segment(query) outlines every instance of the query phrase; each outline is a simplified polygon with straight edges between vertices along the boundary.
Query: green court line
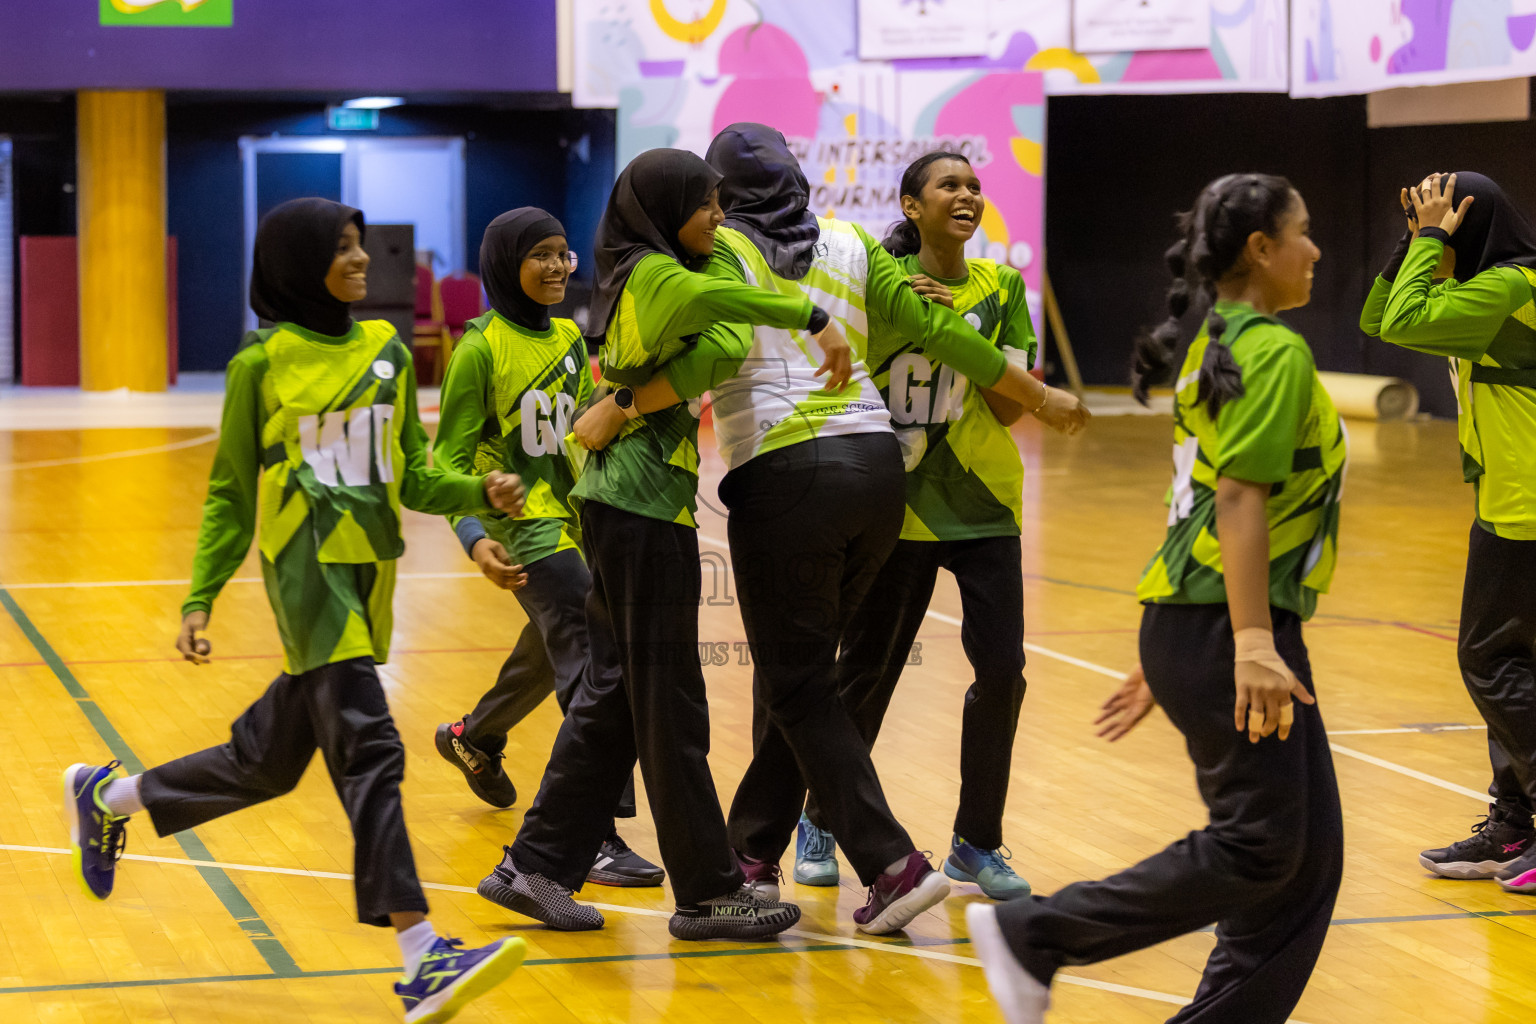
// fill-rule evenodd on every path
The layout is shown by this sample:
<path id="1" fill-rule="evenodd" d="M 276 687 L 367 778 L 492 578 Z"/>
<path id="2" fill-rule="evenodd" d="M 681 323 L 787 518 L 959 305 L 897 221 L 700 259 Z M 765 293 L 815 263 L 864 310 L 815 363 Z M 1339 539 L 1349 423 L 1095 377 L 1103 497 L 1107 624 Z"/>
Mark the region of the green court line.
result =
<path id="1" fill-rule="evenodd" d="M 8 591 L 0 586 L 0 603 L 72 698 L 113 755 L 130 774 L 141 774 L 145 768 L 122 736 Z M 198 872 L 278 977 L 292 977 L 302 973 L 295 961 L 226 872 L 218 868 L 198 866 Z M 196 860 L 214 860 L 204 843 L 191 829 L 173 835 L 188 858 Z"/>
<path id="2" fill-rule="evenodd" d="M 759 947 L 630 954 L 617 954 L 583 957 L 527 959 L 523 967 L 553 966 L 785 954 L 861 950 L 867 947 L 838 944 L 795 946 L 776 945 Z M 272 973 L 141 980 L 10 987 L 0 988 L 0 995 L 79 991 L 252 981 L 281 980 L 288 976 Z M 296 977 L 307 979 L 375 975 L 399 975 L 400 967 L 385 967 L 303 972 Z M 907 947 L 948 946 L 968 944 L 970 940 L 962 938 L 950 940 L 903 941 L 890 944 Z"/>

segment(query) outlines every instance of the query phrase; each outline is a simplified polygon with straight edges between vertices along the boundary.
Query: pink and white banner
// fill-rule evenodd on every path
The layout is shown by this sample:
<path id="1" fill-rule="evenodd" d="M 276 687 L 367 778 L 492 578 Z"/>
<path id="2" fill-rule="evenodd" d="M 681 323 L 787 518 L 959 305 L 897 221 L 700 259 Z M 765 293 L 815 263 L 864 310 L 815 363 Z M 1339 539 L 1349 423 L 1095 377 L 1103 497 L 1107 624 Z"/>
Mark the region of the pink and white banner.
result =
<path id="1" fill-rule="evenodd" d="M 1365 93 L 1399 87 L 1493 80 L 1536 75 L 1536 0 L 1292 0 L 1292 95 L 1319 96 Z"/>

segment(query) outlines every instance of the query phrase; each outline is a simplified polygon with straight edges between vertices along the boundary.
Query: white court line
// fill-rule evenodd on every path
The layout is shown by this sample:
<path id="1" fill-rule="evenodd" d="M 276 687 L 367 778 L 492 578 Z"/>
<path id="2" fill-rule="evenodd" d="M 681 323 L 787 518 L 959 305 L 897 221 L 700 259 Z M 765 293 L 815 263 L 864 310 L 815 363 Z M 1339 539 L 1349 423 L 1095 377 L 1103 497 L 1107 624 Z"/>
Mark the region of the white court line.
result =
<path id="1" fill-rule="evenodd" d="M 1338 730 L 1328 729 L 1329 736 L 1378 735 L 1401 734 L 1421 734 L 1430 735 L 1447 732 L 1485 730 L 1487 725 L 1462 725 L 1458 724 L 1439 726 L 1428 728 L 1411 728 L 1407 727 L 1372 729 Z"/>
<path id="2" fill-rule="evenodd" d="M 192 439 L 148 448 L 68 458 L 15 463 L 0 464 L 0 471 L 42 468 L 82 464 L 147 455 L 164 453 L 202 445 L 217 439 L 220 432 L 216 430 Z"/>
<path id="3" fill-rule="evenodd" d="M 845 946 L 970 967 L 982 966 L 978 959 L 916 946 L 904 946 L 847 936 L 790 929 L 781 934 L 813 942 Z M 121 859 L 177 866 L 217 868 L 228 871 L 242 871 L 316 878 L 351 882 L 354 876 L 350 874 L 211 861 L 129 854 Z M 1055 982 L 1176 1005 L 1184 1005 L 1189 1001 L 1187 997 L 1058 973 Z M 671 918 L 670 911 L 597 903 L 584 903 L 600 911 L 655 918 Z M 69 855 L 71 851 L 66 849 L 23 845 L 0 844 L 0 851 L 62 855 Z M 424 889 L 476 895 L 475 888 L 440 883 L 420 882 Z M 1293 1020 L 1287 1024 L 1302 1024 Z"/>
<path id="4" fill-rule="evenodd" d="M 1458 794 L 1465 795 L 1484 803 L 1488 801 L 1488 795 L 1404 766 L 1331 742 L 1330 747 L 1334 752 Z M 1124 673 L 1035 644 L 1025 643 L 1025 649 L 1115 679 L 1124 679 Z M 930 610 L 927 614 L 939 621 L 958 626 L 962 623 L 960 619 Z M 1384 733 L 1397 732 L 1417 732 L 1421 730 L 1379 730 Z M 1351 734 L 1375 734 L 1378 730 L 1362 730 Z M 1460 728 L 1472 729 L 1481 727 L 1469 726 Z"/>
<path id="5" fill-rule="evenodd" d="M 188 578 L 159 580 L 94 581 L 14 583 L 0 585 L 0 589 L 9 591 L 24 590 L 120 588 L 172 586 L 188 586 L 192 581 Z M 483 575 L 478 572 L 445 572 L 437 573 L 409 572 L 396 574 L 397 580 L 478 579 Z M 261 577 L 233 577 L 225 584 L 255 584 L 264 582 Z"/>

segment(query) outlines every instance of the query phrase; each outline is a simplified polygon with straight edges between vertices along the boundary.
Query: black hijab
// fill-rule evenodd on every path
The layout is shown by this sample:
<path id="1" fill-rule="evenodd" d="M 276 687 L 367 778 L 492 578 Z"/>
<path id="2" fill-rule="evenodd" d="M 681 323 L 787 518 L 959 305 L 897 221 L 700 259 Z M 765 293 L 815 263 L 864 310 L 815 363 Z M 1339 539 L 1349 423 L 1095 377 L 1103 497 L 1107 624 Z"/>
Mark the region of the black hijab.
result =
<path id="1" fill-rule="evenodd" d="M 726 214 L 725 225 L 740 231 L 753 241 L 777 276 L 798 281 L 809 271 L 820 230 L 815 215 L 809 211 L 809 184 L 780 132 L 760 123 L 740 122 L 726 127 L 713 139 L 706 156 L 708 163 L 723 175 L 720 200 Z"/>
<path id="2" fill-rule="evenodd" d="M 1448 244 L 1456 251 L 1455 280 L 1464 282 L 1491 268 L 1501 266 L 1518 266 L 1536 269 L 1536 231 L 1498 185 L 1488 177 L 1476 172 L 1458 172 L 1453 200 L 1458 206 L 1465 196 L 1476 198 Z"/>
<path id="3" fill-rule="evenodd" d="M 272 322 L 290 322 L 311 331 L 328 336 L 344 336 L 353 327 L 349 304 L 334 297 L 324 283 L 336 254 L 338 241 L 347 223 L 356 224 L 361 237 L 366 231 L 364 216 L 359 210 L 325 199 L 308 198 L 288 201 L 272 209 L 260 222 L 255 240 L 250 295 L 251 308 L 259 317 Z"/>
<path id="4" fill-rule="evenodd" d="M 694 260 L 677 239 L 678 232 L 719 184 L 722 176 L 691 151 L 661 148 L 640 153 L 619 175 L 598 227 L 594 244 L 596 272 L 586 331 L 588 338 L 603 340 L 631 271 L 646 255 L 659 252 L 687 266 Z"/>
<path id="5" fill-rule="evenodd" d="M 532 248 L 551 237 L 565 237 L 562 223 L 541 208 L 523 207 L 505 213 L 494 219 L 485 231 L 479 255 L 480 276 L 492 308 L 511 322 L 528 330 L 543 331 L 550 328 L 548 307 L 535 301 L 524 291 L 521 281 L 521 267 Z"/>

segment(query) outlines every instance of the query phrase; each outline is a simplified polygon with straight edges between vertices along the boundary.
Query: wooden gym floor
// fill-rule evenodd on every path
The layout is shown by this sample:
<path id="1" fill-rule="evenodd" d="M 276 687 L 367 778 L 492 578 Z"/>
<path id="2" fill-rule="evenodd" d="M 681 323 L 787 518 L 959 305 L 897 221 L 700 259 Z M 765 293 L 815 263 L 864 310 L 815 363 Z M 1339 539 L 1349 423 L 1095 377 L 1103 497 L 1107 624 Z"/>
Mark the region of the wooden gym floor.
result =
<path id="1" fill-rule="evenodd" d="M 228 725 L 279 670 L 279 645 L 252 559 L 226 590 L 212 617 L 213 665 L 185 665 L 172 648 L 214 444 L 206 426 L 72 429 L 67 417 L 46 429 L 0 429 L 0 927 L 0 1021 L 393 1021 L 401 1010 L 390 989 L 398 954 L 390 933 L 354 923 L 347 824 L 323 770 L 313 769 L 293 795 L 166 840 L 136 820 L 111 902 L 89 903 L 69 877 L 59 775 L 74 760 L 151 765 L 225 739 Z M 1460 478 L 1452 423 L 1351 425 L 1353 455 L 1336 586 L 1308 631 L 1323 710 L 1332 730 L 1348 828 L 1348 863 L 1333 930 L 1296 1019 L 1311 1024 L 1412 1021 L 1517 1022 L 1536 1016 L 1536 903 L 1485 883 L 1435 880 L 1417 866 L 1417 851 L 1463 837 L 1484 806 L 1485 739 L 1456 671 L 1454 642 L 1471 499 Z M 482 806 L 432 748 L 433 727 L 466 711 L 493 676 L 524 621 L 515 600 L 479 579 L 443 521 L 409 513 L 392 660 L 382 671 L 410 755 L 404 800 L 438 929 L 476 944 L 507 934 L 527 938 L 530 960 L 504 987 L 465 1011 L 463 1021 L 612 1022 L 999 1021 L 965 937 L 963 906 L 980 896 L 968 886 L 897 938 L 858 937 L 850 916 L 864 896 L 847 874 L 840 889 L 785 888 L 806 912 L 800 927 L 775 945 L 686 944 L 668 938 L 666 891 L 587 888 L 609 915 L 604 932 L 561 934 L 498 909 L 472 892 L 514 833 L 539 778 L 559 714 L 551 700 L 511 737 L 507 765 L 523 796 L 505 813 Z M 1079 440 L 1045 437 L 1032 421 L 1017 429 L 1028 467 L 1025 557 L 1030 689 L 1019 734 L 1006 832 L 1016 866 L 1042 894 L 1128 865 L 1205 821 L 1179 738 L 1159 713 L 1114 747 L 1093 738 L 1094 710 L 1135 657 L 1138 607 L 1129 593 L 1163 529 L 1171 428 L 1167 417 L 1100 417 Z M 876 755 L 891 803 L 920 844 L 944 856 L 957 788 L 959 717 L 967 676 L 953 582 L 942 573 L 919 656 L 905 676 Z M 1059 977 L 1053 1022 L 1160 1022 L 1191 993 L 1213 939 L 1204 932 Z M 723 585 L 700 610 L 702 640 L 726 645 L 728 665 L 710 665 L 714 773 L 727 803 L 748 758 L 749 669 L 738 662 L 741 622 Z M 705 509 L 700 533 L 707 560 L 725 566 L 722 517 Z M 624 832 L 638 850 L 655 855 L 655 838 L 646 812 Z M 710 499 L 722 468 L 708 443 L 703 494 Z"/>

